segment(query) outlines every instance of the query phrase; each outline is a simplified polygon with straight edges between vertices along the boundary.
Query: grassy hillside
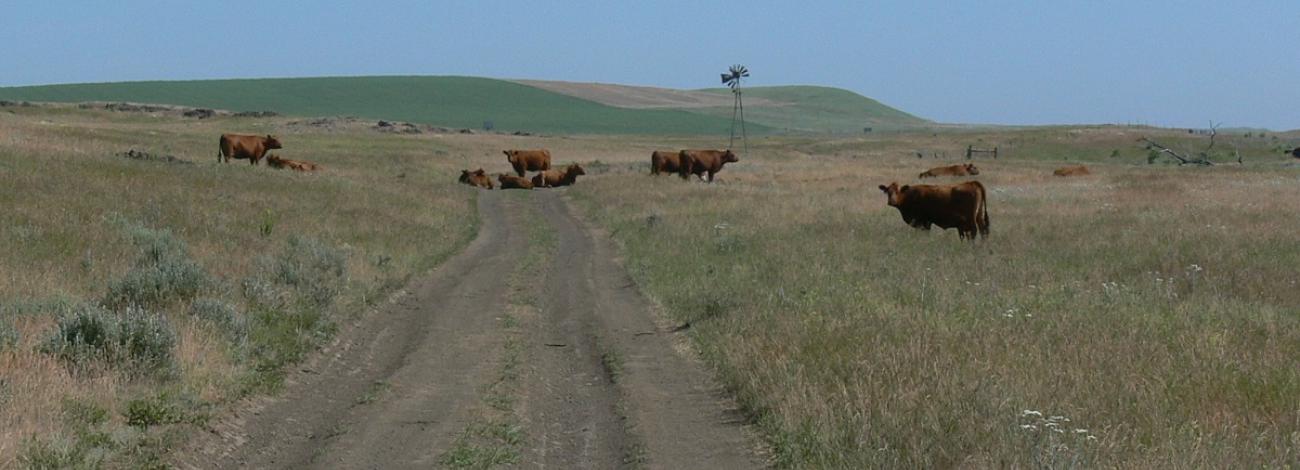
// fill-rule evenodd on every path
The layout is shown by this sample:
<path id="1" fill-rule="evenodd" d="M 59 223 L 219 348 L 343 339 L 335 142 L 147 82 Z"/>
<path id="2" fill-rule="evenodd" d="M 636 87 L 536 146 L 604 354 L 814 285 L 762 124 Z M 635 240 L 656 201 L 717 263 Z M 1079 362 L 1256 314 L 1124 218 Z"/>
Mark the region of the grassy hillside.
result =
<path id="1" fill-rule="evenodd" d="M 744 96 L 749 99 L 758 98 L 782 104 L 775 106 L 746 106 L 745 116 L 748 123 L 769 127 L 785 132 L 812 132 L 861 133 L 864 127 L 872 127 L 876 129 L 895 129 L 927 125 L 931 122 L 891 107 L 872 99 L 844 89 L 814 86 L 779 86 L 744 88 Z M 729 118 L 732 112 L 731 106 L 691 109 L 694 112 Z M 729 88 L 699 90 L 720 94 L 730 94 Z"/>
<path id="2" fill-rule="evenodd" d="M 404 76 L 400 77 L 347 77 L 133 82 L 36 86 L 0 88 L 0 99 L 61 102 L 100 101 L 123 101 L 182 105 L 234 110 L 270 110 L 285 114 L 308 116 L 349 115 L 367 118 L 399 120 L 454 127 L 480 128 L 485 121 L 493 121 L 497 130 L 576 134 L 667 134 L 694 135 L 727 133 L 730 123 L 730 116 L 704 115 L 674 110 L 643 110 L 619 108 L 501 80 L 467 77 Z M 761 133 L 771 130 L 760 125 L 750 131 Z"/>

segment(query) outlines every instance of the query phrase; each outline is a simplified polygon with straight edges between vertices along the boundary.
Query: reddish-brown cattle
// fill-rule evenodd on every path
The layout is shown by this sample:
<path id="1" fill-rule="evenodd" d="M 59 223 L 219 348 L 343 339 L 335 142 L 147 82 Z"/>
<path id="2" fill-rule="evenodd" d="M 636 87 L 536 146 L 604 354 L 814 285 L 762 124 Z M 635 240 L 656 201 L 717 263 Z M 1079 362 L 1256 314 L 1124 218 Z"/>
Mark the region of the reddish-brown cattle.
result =
<path id="1" fill-rule="evenodd" d="M 1074 166 L 1068 166 L 1056 169 L 1054 172 L 1054 176 L 1076 176 L 1089 175 L 1090 171 L 1085 165 L 1076 165 Z"/>
<path id="2" fill-rule="evenodd" d="M 570 165 L 563 170 L 547 170 L 539 173 L 533 177 L 531 181 L 535 187 L 559 187 L 572 185 L 576 180 L 578 175 L 585 175 L 584 169 L 579 165 L 575 163 Z"/>
<path id="3" fill-rule="evenodd" d="M 282 169 L 286 168 L 297 171 L 305 172 L 318 171 L 319 165 L 311 162 L 298 160 L 284 159 L 276 155 L 268 155 L 266 158 L 269 166 L 273 168 Z"/>
<path id="4" fill-rule="evenodd" d="M 958 176 L 979 175 L 978 169 L 972 164 L 962 164 L 933 168 L 919 174 L 919 177 L 922 178 L 944 176 Z"/>
<path id="5" fill-rule="evenodd" d="M 679 172 L 681 167 L 681 158 L 680 151 L 653 151 L 651 159 L 651 175 L 658 175 L 662 173 L 666 173 L 670 174 Z"/>
<path id="6" fill-rule="evenodd" d="M 282 148 L 280 141 L 272 135 L 261 136 L 256 135 L 222 134 L 220 138 L 218 160 L 228 162 L 231 158 L 240 159 L 249 159 L 251 164 L 257 164 L 270 150 Z"/>
<path id="7" fill-rule="evenodd" d="M 551 169 L 551 156 L 548 150 L 543 149 L 539 150 L 504 150 L 503 152 L 507 157 L 508 162 L 511 164 L 518 176 L 522 177 L 526 175 L 526 171 L 542 171 Z"/>
<path id="8" fill-rule="evenodd" d="M 459 182 L 473 186 L 488 189 L 493 189 L 493 184 L 491 180 L 486 174 L 484 170 L 481 168 L 472 172 L 468 170 L 463 170 L 461 175 L 459 178 Z"/>
<path id="9" fill-rule="evenodd" d="M 739 159 L 732 151 L 728 150 L 683 150 L 678 154 L 682 164 L 678 172 L 682 179 L 687 179 L 689 174 L 693 174 L 702 180 L 705 173 L 708 175 L 707 182 L 713 182 L 716 174 L 721 171 L 724 164 L 739 161 Z"/>
<path id="10" fill-rule="evenodd" d="M 945 229 L 956 227 L 961 238 L 974 240 L 977 234 L 987 238 L 989 230 L 989 220 L 986 209 L 986 194 L 984 186 L 976 180 L 952 185 L 905 185 L 900 188 L 896 182 L 888 186 L 880 185 L 880 190 L 887 195 L 888 204 L 898 209 L 905 223 L 920 229 L 929 230 L 932 224 Z"/>
<path id="11" fill-rule="evenodd" d="M 498 174 L 498 181 L 501 189 L 533 189 L 534 185 L 529 179 L 519 176 L 504 174 Z"/>

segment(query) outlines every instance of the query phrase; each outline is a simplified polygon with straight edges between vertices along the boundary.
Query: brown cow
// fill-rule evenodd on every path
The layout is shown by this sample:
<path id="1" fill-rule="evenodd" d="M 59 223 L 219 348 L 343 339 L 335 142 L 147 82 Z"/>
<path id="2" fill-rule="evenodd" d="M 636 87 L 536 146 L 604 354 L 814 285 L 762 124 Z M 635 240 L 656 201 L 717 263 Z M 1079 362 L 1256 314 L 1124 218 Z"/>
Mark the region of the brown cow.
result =
<path id="1" fill-rule="evenodd" d="M 533 177 L 531 181 L 534 187 L 555 187 L 568 186 L 576 182 L 577 176 L 586 174 L 583 168 L 574 162 L 562 171 L 558 170 L 547 170 L 539 173 Z"/>
<path id="2" fill-rule="evenodd" d="M 678 172 L 682 179 L 687 179 L 689 174 L 693 174 L 704 181 L 703 174 L 708 173 L 708 182 L 713 182 L 716 174 L 720 171 L 725 163 L 738 162 L 739 158 L 730 149 L 726 150 L 683 150 L 678 153 L 681 161 L 681 167 Z"/>
<path id="3" fill-rule="evenodd" d="M 880 190 L 887 195 L 888 205 L 896 207 L 907 224 L 920 229 L 929 230 L 932 224 L 945 229 L 956 227 L 961 238 L 974 240 L 977 233 L 987 239 L 989 228 L 989 221 L 986 209 L 986 194 L 984 186 L 976 180 L 952 185 L 905 185 L 900 188 L 896 182 L 888 186 L 880 185 Z"/>
<path id="4" fill-rule="evenodd" d="M 972 164 L 961 164 L 948 166 L 932 168 L 920 174 L 919 177 L 922 178 L 944 176 L 959 176 L 980 175 L 978 169 Z"/>
<path id="5" fill-rule="evenodd" d="M 490 189 L 494 188 L 492 181 L 486 174 L 484 170 L 481 168 L 472 172 L 468 170 L 463 170 L 461 175 L 459 178 L 459 182 L 469 185 L 481 188 Z"/>
<path id="6" fill-rule="evenodd" d="M 304 172 L 310 172 L 319 170 L 319 165 L 311 162 L 298 160 L 284 159 L 276 155 L 268 155 L 266 158 L 269 166 L 273 168 L 282 169 L 286 168 L 297 171 Z"/>
<path id="7" fill-rule="evenodd" d="M 222 134 L 220 138 L 218 160 L 220 162 L 229 162 L 230 158 L 241 159 L 249 159 L 251 164 L 257 164 L 270 150 L 282 148 L 280 141 L 272 135 L 261 136 L 256 135 Z"/>
<path id="8" fill-rule="evenodd" d="M 653 151 L 651 158 L 651 175 L 658 175 L 662 173 L 679 173 L 681 166 L 681 158 L 680 151 Z"/>
<path id="9" fill-rule="evenodd" d="M 1056 169 L 1053 174 L 1056 176 L 1062 176 L 1062 177 L 1087 175 L 1091 174 L 1089 169 L 1083 165 L 1075 165 L 1073 166 L 1068 166 Z"/>
<path id="10" fill-rule="evenodd" d="M 522 177 L 526 175 L 526 171 L 542 171 L 551 169 L 551 156 L 548 150 L 543 149 L 539 150 L 504 150 L 503 152 L 507 157 L 508 162 L 512 165 L 518 176 Z"/>
<path id="11" fill-rule="evenodd" d="M 504 174 L 498 174 L 498 179 L 501 189 L 533 189 L 534 185 L 529 179 L 519 176 Z"/>

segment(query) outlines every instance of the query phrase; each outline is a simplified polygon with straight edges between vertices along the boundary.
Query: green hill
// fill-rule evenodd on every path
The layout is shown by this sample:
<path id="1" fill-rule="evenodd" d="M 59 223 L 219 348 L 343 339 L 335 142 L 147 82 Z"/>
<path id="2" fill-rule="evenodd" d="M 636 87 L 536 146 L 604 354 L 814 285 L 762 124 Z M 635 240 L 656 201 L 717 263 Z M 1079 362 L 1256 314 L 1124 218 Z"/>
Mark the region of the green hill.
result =
<path id="1" fill-rule="evenodd" d="M 521 83 L 486 78 L 439 76 L 388 76 L 131 82 L 55 85 L 0 88 L 0 99 L 59 102 L 114 101 L 178 105 L 244 111 L 267 110 L 289 115 L 308 116 L 342 115 L 423 123 L 451 127 L 479 128 L 491 120 L 497 130 L 568 134 L 639 134 L 684 135 L 728 134 L 732 110 L 724 89 L 688 91 L 664 90 L 679 95 L 693 93 L 716 98 L 704 101 L 702 106 L 641 108 L 605 104 L 603 98 L 633 88 L 616 85 L 574 84 L 559 92 Z M 747 129 L 751 134 L 791 132 L 860 132 L 864 126 L 885 129 L 924 125 L 928 122 L 846 90 L 826 87 L 794 86 L 746 88 L 745 94 L 755 105 L 746 107 Z M 586 88 L 601 87 L 601 93 L 587 93 Z"/>
<path id="2" fill-rule="evenodd" d="M 893 129 L 922 126 L 933 123 L 845 89 L 815 86 L 775 86 L 747 88 L 742 90 L 746 98 L 758 98 L 779 104 L 775 105 L 745 106 L 745 116 L 747 123 L 755 123 L 784 132 L 814 132 L 859 133 L 866 127 L 877 129 Z M 730 118 L 732 111 L 731 106 L 723 107 L 699 108 L 690 110 L 710 115 Z M 698 91 L 721 94 L 730 94 L 730 90 L 725 87 Z"/>
<path id="3" fill-rule="evenodd" d="M 692 135 L 728 132 L 730 119 L 673 110 L 639 110 L 613 107 L 506 81 L 471 77 L 404 76 L 400 77 L 346 77 L 99 83 L 0 88 L 0 99 L 61 102 L 114 101 L 180 105 L 235 110 L 269 110 L 284 114 L 306 116 L 348 115 L 366 118 L 399 120 L 455 127 L 480 128 L 485 121 L 493 121 L 497 130 L 573 134 L 671 134 Z"/>

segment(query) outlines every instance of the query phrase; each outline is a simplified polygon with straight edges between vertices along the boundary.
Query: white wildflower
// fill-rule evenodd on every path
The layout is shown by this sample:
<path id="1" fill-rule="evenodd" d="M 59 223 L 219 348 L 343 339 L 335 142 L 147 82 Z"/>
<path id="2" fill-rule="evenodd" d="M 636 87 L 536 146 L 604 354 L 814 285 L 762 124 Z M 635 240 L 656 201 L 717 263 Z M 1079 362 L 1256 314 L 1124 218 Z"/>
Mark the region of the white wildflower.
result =
<path id="1" fill-rule="evenodd" d="M 1042 418 L 1042 413 L 1038 411 L 1030 410 L 1023 410 L 1021 414 L 1022 417 L 1035 416 Z"/>
<path id="2" fill-rule="evenodd" d="M 1030 424 L 1024 424 L 1019 426 L 1021 429 L 1030 430 L 1037 430 L 1037 426 Z"/>

